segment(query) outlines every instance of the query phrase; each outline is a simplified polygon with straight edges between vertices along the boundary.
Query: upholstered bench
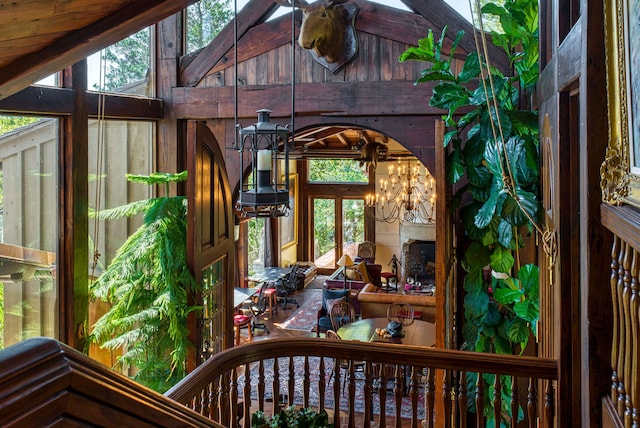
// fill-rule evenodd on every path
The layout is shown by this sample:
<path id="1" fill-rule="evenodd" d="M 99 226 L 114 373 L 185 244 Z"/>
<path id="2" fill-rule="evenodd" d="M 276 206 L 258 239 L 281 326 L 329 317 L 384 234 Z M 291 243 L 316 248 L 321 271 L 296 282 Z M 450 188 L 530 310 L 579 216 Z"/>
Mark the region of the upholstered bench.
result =
<path id="1" fill-rule="evenodd" d="M 313 262 L 307 261 L 300 261 L 297 269 L 298 285 L 298 289 L 301 289 L 307 286 L 316 278 L 317 274 L 317 268 Z"/>

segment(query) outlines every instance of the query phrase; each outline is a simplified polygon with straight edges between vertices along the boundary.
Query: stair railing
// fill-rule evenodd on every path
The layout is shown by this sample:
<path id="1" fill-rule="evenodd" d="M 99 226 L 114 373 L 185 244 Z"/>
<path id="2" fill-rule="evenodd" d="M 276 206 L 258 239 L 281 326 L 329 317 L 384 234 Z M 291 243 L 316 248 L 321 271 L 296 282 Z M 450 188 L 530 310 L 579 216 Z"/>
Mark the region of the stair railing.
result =
<path id="1" fill-rule="evenodd" d="M 555 360 L 521 356 L 510 356 L 378 343 L 366 343 L 313 338 L 277 338 L 235 347 L 215 355 L 166 393 L 168 397 L 227 427 L 237 426 L 250 427 L 252 414 L 257 410 L 273 415 L 288 406 L 311 407 L 318 411 L 327 410 L 335 426 L 364 427 L 377 426 L 450 427 L 486 426 L 488 419 L 500 419 L 509 426 L 554 426 L 555 395 L 558 367 Z M 472 413 L 473 408 L 486 409 L 485 403 L 491 403 L 494 410 L 487 416 L 485 411 Z M 356 366 L 365 367 L 361 373 L 355 373 Z"/>

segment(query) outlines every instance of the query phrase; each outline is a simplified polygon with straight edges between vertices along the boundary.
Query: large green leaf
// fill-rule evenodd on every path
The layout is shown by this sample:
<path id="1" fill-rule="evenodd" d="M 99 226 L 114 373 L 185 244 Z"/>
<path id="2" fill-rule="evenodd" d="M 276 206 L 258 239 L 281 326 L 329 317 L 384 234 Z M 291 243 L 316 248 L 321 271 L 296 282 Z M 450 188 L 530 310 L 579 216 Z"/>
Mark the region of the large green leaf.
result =
<path id="1" fill-rule="evenodd" d="M 500 245 L 496 245 L 491 254 L 490 259 L 490 264 L 493 270 L 497 272 L 508 273 L 513 266 L 515 260 L 514 259 L 512 252 L 508 249 Z"/>
<path id="2" fill-rule="evenodd" d="M 482 289 L 484 285 L 484 281 L 482 269 L 476 268 L 471 268 L 464 277 L 464 290 L 468 293 L 474 293 L 478 292 Z"/>
<path id="3" fill-rule="evenodd" d="M 529 300 L 524 300 L 514 304 L 514 308 L 513 309 L 515 314 L 522 319 L 530 322 L 538 319 L 539 313 L 538 307 L 535 304 L 535 303 Z"/>
<path id="4" fill-rule="evenodd" d="M 500 288 L 494 291 L 494 297 L 497 302 L 507 305 L 517 302 L 521 300 L 523 296 L 523 292 L 519 289 L 513 289 L 504 287 L 506 288 Z"/>
<path id="5" fill-rule="evenodd" d="M 455 82 L 443 81 L 435 86 L 433 90 L 433 95 L 429 102 L 431 106 L 444 109 L 455 109 L 461 106 L 467 105 L 469 101 L 469 92 L 465 87 Z"/>
<path id="6" fill-rule="evenodd" d="M 472 318 L 476 318 L 483 317 L 487 310 L 487 307 L 489 303 L 489 296 L 483 291 L 479 291 L 475 293 L 466 293 L 464 300 L 464 305 L 465 309 L 469 314 Z"/>
<path id="7" fill-rule="evenodd" d="M 529 218 L 537 219 L 539 204 L 536 195 L 530 192 L 520 189 L 516 189 L 516 195 L 518 201 L 515 200 L 510 196 L 505 199 L 501 215 L 505 220 L 510 222 L 513 226 L 521 226 L 529 223 Z M 528 216 L 524 214 L 528 212 Z"/>
<path id="8" fill-rule="evenodd" d="M 452 152 L 447 155 L 448 167 L 447 174 L 447 178 L 449 182 L 454 184 L 458 182 L 464 175 L 465 167 L 461 152 L 458 150 Z"/>
<path id="9" fill-rule="evenodd" d="M 478 212 L 475 218 L 475 225 L 480 229 L 487 227 L 491 222 L 496 212 L 497 208 L 501 206 L 506 196 L 506 194 L 499 189 L 493 188 L 489 198 Z"/>
<path id="10" fill-rule="evenodd" d="M 480 73 L 480 61 L 478 56 L 476 52 L 471 52 L 473 53 L 468 54 L 465 60 L 462 70 L 458 76 L 458 82 L 463 84 L 471 81 L 472 79 L 477 78 Z"/>
<path id="11" fill-rule="evenodd" d="M 490 255 L 491 253 L 489 248 L 485 247 L 478 242 L 474 240 L 464 254 L 463 262 L 469 267 L 468 272 L 475 268 L 480 270 L 490 262 Z"/>
<path id="12" fill-rule="evenodd" d="M 523 291 L 525 292 L 530 299 L 537 301 L 538 297 L 539 283 L 539 266 L 532 264 L 528 264 L 521 267 L 518 272 L 517 277 L 521 282 Z"/>
<path id="13" fill-rule="evenodd" d="M 506 248 L 515 249 L 516 247 L 516 243 L 514 237 L 514 228 L 507 222 L 500 218 L 500 222 L 498 226 L 498 240 L 502 246 Z"/>
<path id="14" fill-rule="evenodd" d="M 531 332 L 527 323 L 520 319 L 514 319 L 507 328 L 506 333 L 509 340 L 515 343 L 520 343 L 527 342 Z"/>

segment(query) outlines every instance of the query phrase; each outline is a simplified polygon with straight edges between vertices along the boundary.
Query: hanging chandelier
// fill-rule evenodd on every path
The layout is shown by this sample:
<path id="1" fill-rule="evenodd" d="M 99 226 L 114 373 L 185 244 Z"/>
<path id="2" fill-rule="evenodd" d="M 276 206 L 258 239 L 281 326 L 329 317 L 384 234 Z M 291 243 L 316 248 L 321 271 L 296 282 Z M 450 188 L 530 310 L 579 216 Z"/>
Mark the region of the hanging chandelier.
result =
<path id="1" fill-rule="evenodd" d="M 241 176 L 239 194 L 236 209 L 242 217 L 278 217 L 285 216 L 290 212 L 289 201 L 289 158 L 290 146 L 293 142 L 294 119 L 295 69 L 295 22 L 293 10 L 291 20 L 291 124 L 283 126 L 270 122 L 270 110 L 264 109 L 258 110 L 258 122 L 243 128 L 238 124 L 238 90 L 237 13 L 237 2 L 234 0 L 234 84 L 235 124 L 236 130 L 234 147 L 239 152 Z M 250 167 L 250 173 L 244 179 L 245 167 Z"/>
<path id="2" fill-rule="evenodd" d="M 378 190 L 374 193 L 365 195 L 365 206 L 369 214 L 374 217 L 376 221 L 392 223 L 396 221 L 429 224 L 434 223 L 435 197 L 435 183 L 433 178 L 426 168 L 422 167 L 419 162 L 410 160 L 403 162 L 399 159 L 396 165 L 390 165 L 388 169 L 388 177 L 380 179 Z"/>

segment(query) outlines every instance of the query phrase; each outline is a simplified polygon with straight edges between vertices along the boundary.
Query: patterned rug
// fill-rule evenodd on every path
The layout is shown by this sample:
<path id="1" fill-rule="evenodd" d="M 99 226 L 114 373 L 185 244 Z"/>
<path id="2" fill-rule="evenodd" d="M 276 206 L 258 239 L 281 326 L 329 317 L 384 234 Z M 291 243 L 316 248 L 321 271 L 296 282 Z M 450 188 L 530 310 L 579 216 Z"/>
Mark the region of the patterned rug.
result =
<path id="1" fill-rule="evenodd" d="M 311 331 L 315 329 L 317 322 L 317 312 L 321 305 L 322 297 L 322 290 L 313 289 L 305 292 L 308 297 L 306 301 L 288 318 L 283 323 L 275 323 L 276 326 L 285 329 L 307 331 Z"/>
<path id="2" fill-rule="evenodd" d="M 309 357 L 310 377 L 310 392 L 309 403 L 311 407 L 318 406 L 319 398 L 317 389 L 319 377 L 319 357 Z M 349 403 L 347 390 L 340 397 L 340 407 L 343 411 L 352 405 L 355 412 L 364 413 L 364 394 L 362 381 L 356 381 L 355 401 Z M 303 385 L 304 357 L 294 357 L 295 387 L 294 404 L 303 406 L 303 399 L 302 395 Z M 325 408 L 334 409 L 333 381 L 332 377 L 333 365 L 333 360 L 325 358 L 325 379 L 327 383 L 327 388 L 325 394 Z M 286 396 L 288 385 L 288 358 L 279 358 L 280 374 L 280 396 Z M 272 397 L 271 387 L 273 379 L 273 360 L 266 360 L 264 366 L 266 397 Z M 253 363 L 251 370 L 251 380 L 252 388 L 251 397 L 254 401 L 257 398 L 258 363 Z M 392 392 L 388 390 L 385 412 L 388 417 L 395 415 L 395 403 L 392 396 Z M 411 418 L 410 399 L 407 395 L 402 398 L 401 418 Z M 373 414 L 380 415 L 380 408 L 378 394 L 374 394 L 373 401 Z M 238 380 L 238 388 L 239 396 L 242 397 L 243 391 L 244 376 L 240 376 Z M 424 405 L 418 404 L 418 420 L 424 419 Z M 421 385 L 419 389 L 418 403 L 424 403 L 424 389 Z"/>

